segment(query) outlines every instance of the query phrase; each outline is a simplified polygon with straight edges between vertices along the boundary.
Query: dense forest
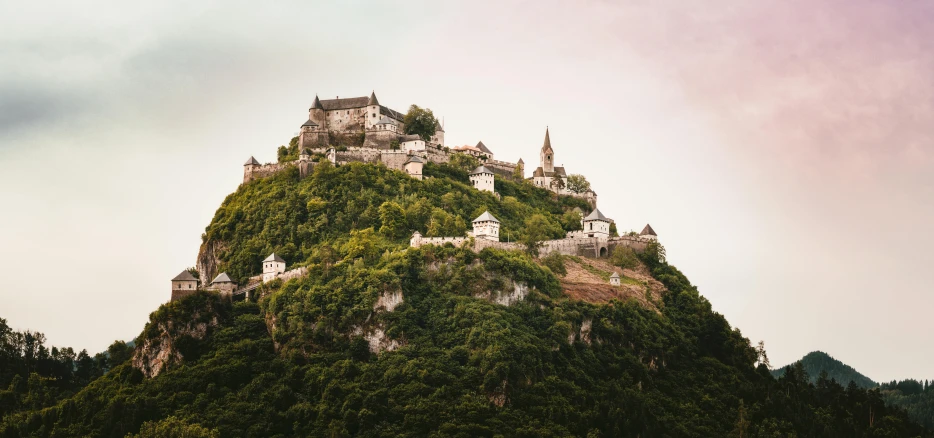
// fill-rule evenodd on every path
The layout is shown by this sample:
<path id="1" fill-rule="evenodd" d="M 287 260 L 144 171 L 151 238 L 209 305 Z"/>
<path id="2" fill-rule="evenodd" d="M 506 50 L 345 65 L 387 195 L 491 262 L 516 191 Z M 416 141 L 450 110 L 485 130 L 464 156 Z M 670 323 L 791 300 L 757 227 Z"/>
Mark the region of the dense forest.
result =
<path id="1" fill-rule="evenodd" d="M 772 375 L 778 378 L 784 375 L 786 371 L 798 363 L 809 375 L 812 383 L 816 384 L 820 375 L 847 386 L 851 382 L 864 389 L 878 388 L 886 404 L 899 407 L 905 410 L 910 418 L 928 428 L 934 430 L 934 386 L 934 382 L 922 381 L 911 379 L 880 384 L 861 374 L 849 366 L 823 352 L 818 351 L 807 354 L 795 364 L 773 370 Z"/>
<path id="2" fill-rule="evenodd" d="M 36 347 L 24 348 L 19 335 L 5 328 L 0 380 L 5 386 L 0 436 L 222 436 L 226 437 L 371 436 L 803 437 L 934 436 L 900 410 L 886 405 L 880 391 L 841 385 L 821 375 L 815 382 L 799 362 L 776 380 L 763 363 L 764 357 L 705 300 L 681 272 L 665 261 L 661 245 L 653 245 L 635 259 L 610 257 L 646 270 L 667 289 L 661 298 L 643 303 L 632 299 L 595 303 L 573 300 L 562 294 L 560 260 L 540 261 L 533 252 L 473 251 L 449 246 L 408 248 L 407 239 L 415 229 L 427 235 L 463 234 L 471 219 L 487 209 L 503 222 L 501 235 L 520 241 L 541 236 L 560 236 L 579 225 L 580 199 L 557 196 L 522 181 L 496 180 L 497 196 L 469 188 L 466 161 L 425 167 L 426 180 L 420 181 L 378 165 L 355 163 L 337 167 L 321 162 L 305 180 L 292 170 L 246 184 L 225 199 L 203 236 L 205 246 L 219 248 L 219 269 L 241 281 L 259 272 L 260 261 L 273 251 L 309 272 L 306 277 L 264 284 L 255 300 L 235 302 L 206 291 L 159 307 L 137 339 L 134 352 L 116 347 L 78 377 L 52 368 L 69 369 L 67 360 L 48 352 L 45 367 L 38 367 Z M 55 387 L 53 396 L 33 404 L 31 392 Z M 521 299 L 502 304 L 497 298 L 522 290 Z M 401 303 L 386 304 L 392 296 L 402 296 Z"/>

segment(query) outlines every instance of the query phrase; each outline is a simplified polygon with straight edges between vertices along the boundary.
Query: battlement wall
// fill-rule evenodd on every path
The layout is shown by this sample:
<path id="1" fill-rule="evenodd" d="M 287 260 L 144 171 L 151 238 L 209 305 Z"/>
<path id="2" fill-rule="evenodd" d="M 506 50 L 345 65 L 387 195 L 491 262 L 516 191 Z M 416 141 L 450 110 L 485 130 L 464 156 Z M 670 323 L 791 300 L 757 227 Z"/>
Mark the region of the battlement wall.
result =
<path id="1" fill-rule="evenodd" d="M 410 241 L 410 247 L 419 247 L 425 245 L 443 246 L 444 244 L 449 243 L 457 247 L 461 246 L 469 240 L 469 237 L 423 237 L 415 238 L 413 237 Z"/>
<path id="2" fill-rule="evenodd" d="M 293 163 L 269 163 L 261 165 L 244 166 L 244 176 L 243 183 L 247 183 L 254 180 L 268 177 L 284 169 Z"/>
<path id="3" fill-rule="evenodd" d="M 510 178 L 512 177 L 514 172 L 517 165 L 516 163 L 512 163 L 496 160 L 487 160 L 484 164 L 484 166 L 491 170 L 494 174 L 505 177 Z"/>

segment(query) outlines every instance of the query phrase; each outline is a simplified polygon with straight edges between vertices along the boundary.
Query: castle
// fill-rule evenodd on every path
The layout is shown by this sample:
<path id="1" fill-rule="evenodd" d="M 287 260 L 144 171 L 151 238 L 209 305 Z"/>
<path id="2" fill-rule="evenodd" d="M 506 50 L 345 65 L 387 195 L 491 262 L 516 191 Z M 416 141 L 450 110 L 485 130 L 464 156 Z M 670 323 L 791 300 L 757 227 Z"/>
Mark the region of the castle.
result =
<path id="1" fill-rule="evenodd" d="M 312 154 L 324 155 L 332 165 L 342 165 L 351 162 L 378 163 L 405 173 L 415 179 L 423 179 L 423 167 L 427 162 L 444 163 L 450 161 L 452 154 L 466 154 L 477 158 L 482 164 L 468 174 L 471 184 L 477 190 L 495 193 L 496 177 L 524 178 L 524 163 L 521 158 L 515 163 L 495 160 L 493 151 L 481 141 L 475 146 L 462 146 L 451 149 L 444 146 L 444 130 L 442 124 L 435 123 L 435 132 L 427 141 L 417 135 L 405 135 L 404 114 L 378 103 L 374 90 L 368 97 L 321 100 L 316 96 L 309 110 L 308 120 L 301 125 L 297 141 L 300 151 L 298 161 L 261 164 L 252 156 L 244 164 L 243 184 L 272 175 L 291 166 L 297 167 L 301 178 L 308 176 L 317 163 L 312 160 Z M 658 238 L 650 224 L 639 234 L 632 233 L 622 236 L 611 235 L 612 219 L 606 217 L 597 207 L 597 195 L 592 189 L 579 194 L 568 187 L 568 174 L 563 166 L 555 166 L 555 152 L 550 139 L 550 130 L 546 127 L 544 142 L 539 152 L 540 164 L 528 180 L 534 185 L 558 194 L 586 199 L 594 209 L 581 220 L 582 230 L 568 232 L 565 238 L 539 242 L 539 255 L 555 252 L 568 255 L 604 257 L 617 246 L 627 246 L 639 252 Z M 466 236 L 424 237 L 416 230 L 410 241 L 410 246 L 453 244 L 457 246 L 470 245 L 476 252 L 488 247 L 510 250 L 523 249 L 518 243 L 499 241 L 500 222 L 488 211 L 472 221 L 473 228 Z M 248 294 L 260 285 L 278 278 L 286 280 L 304 275 L 305 267 L 286 271 L 285 260 L 273 253 L 263 261 L 262 274 L 250 278 L 248 284 L 240 288 L 226 273 L 221 273 L 205 288 L 226 295 Z M 172 279 L 172 301 L 186 296 L 202 288 L 199 280 L 186 270 Z M 348 136 L 356 139 L 360 146 L 344 146 Z"/>

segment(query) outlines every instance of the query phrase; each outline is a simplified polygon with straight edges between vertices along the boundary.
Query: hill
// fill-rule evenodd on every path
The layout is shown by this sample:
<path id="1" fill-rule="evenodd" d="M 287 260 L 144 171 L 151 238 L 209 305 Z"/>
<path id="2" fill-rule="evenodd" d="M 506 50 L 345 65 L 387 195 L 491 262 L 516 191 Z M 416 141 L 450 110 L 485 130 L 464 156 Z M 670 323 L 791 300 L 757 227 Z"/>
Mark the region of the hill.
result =
<path id="1" fill-rule="evenodd" d="M 806 355 L 799 361 L 805 371 L 810 377 L 812 383 L 816 382 L 818 377 L 822 373 L 826 373 L 827 379 L 832 379 L 844 386 L 848 385 L 851 381 L 861 388 L 867 389 L 879 386 L 876 382 L 858 372 L 853 368 L 832 357 L 826 353 L 819 351 L 814 351 Z M 777 378 L 783 376 L 787 368 L 793 365 L 793 364 L 770 371 Z"/>
<path id="2" fill-rule="evenodd" d="M 929 429 L 934 429 L 934 385 L 927 381 L 921 381 L 910 379 L 879 384 L 858 372 L 849 366 L 823 352 L 816 351 L 806 355 L 798 362 L 802 368 L 808 375 L 812 383 L 817 383 L 822 372 L 826 374 L 826 378 L 834 380 L 843 385 L 848 385 L 851 381 L 856 385 L 862 388 L 879 388 L 882 397 L 887 405 L 896 406 L 905 410 L 910 418 Z M 782 377 L 787 369 L 798 363 L 772 370 L 772 375 L 778 378 Z"/>
<path id="3" fill-rule="evenodd" d="M 794 369 L 775 380 L 748 341 L 719 314 L 678 269 L 665 262 L 660 244 L 638 254 L 616 254 L 601 260 L 567 257 L 538 259 L 524 252 L 486 249 L 478 253 L 454 246 L 408 248 L 407 239 L 415 229 L 426 235 L 461 235 L 468 219 L 488 210 L 502 221 L 502 232 L 521 238 L 527 233 L 557 237 L 579 225 L 573 211 L 582 201 L 553 194 L 523 182 L 496 179 L 497 196 L 472 189 L 467 183 L 467 163 L 426 165 L 424 182 L 378 165 L 353 163 L 335 168 L 323 162 L 304 180 L 292 169 L 244 185 L 224 200 L 205 232 L 198 265 L 204 279 L 221 270 L 242 281 L 258 273 L 261 259 L 273 251 L 308 274 L 285 282 L 276 280 L 259 287 L 253 301 L 235 302 L 211 292 L 201 292 L 157 308 L 137 340 L 133 353 L 111 363 L 105 374 L 60 395 L 38 400 L 33 392 L 55 383 L 34 367 L 16 368 L 36 385 L 18 384 L 0 396 L 0 400 L 32 400 L 0 414 L 0 436 L 164 436 L 170 431 L 187 436 L 277 437 L 294 436 L 561 436 L 628 437 L 797 436 L 802 437 L 933 436 L 898 410 L 886 406 L 876 391 L 842 387 L 822 379 L 812 385 L 805 374 Z M 627 287 L 611 292 L 601 286 L 611 262 L 626 269 Z M 9 362 L 27 361 L 20 349 L 10 349 Z M 535 231 L 525 226 L 534 217 Z"/>

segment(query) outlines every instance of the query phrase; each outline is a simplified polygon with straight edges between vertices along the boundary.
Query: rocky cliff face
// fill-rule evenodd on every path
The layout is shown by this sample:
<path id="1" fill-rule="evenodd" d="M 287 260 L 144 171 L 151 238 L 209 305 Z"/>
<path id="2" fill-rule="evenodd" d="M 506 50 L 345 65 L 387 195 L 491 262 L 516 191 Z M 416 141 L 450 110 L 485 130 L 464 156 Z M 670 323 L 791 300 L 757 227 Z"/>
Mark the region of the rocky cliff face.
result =
<path id="1" fill-rule="evenodd" d="M 184 299 L 167 304 L 152 314 L 149 322 L 140 336 L 132 360 L 132 365 L 149 378 L 155 377 L 175 365 L 192 356 L 197 356 L 205 340 L 221 322 L 229 312 L 229 304 L 224 305 L 215 293 L 198 292 Z"/>
<path id="2" fill-rule="evenodd" d="M 219 257 L 222 252 L 226 251 L 227 247 L 224 242 L 209 241 L 202 244 L 199 250 L 196 263 L 196 267 L 203 282 L 210 282 L 218 273 L 217 267 L 221 262 Z"/>

